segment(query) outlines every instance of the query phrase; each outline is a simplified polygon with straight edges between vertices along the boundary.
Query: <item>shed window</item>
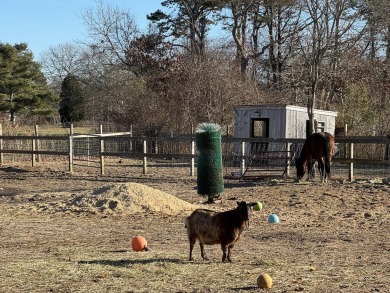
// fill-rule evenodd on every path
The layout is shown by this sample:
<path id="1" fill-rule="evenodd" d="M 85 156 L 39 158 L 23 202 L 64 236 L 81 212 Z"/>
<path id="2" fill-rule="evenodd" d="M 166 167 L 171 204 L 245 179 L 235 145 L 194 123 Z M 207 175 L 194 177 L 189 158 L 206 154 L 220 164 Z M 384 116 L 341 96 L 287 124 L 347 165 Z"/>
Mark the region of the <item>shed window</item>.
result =
<path id="1" fill-rule="evenodd" d="M 316 121 L 316 132 L 324 132 L 325 130 L 325 122 L 323 121 Z"/>
<path id="2" fill-rule="evenodd" d="M 269 137 L 269 119 L 267 118 L 255 118 L 257 119 L 252 119 L 251 127 L 252 125 L 251 137 L 259 137 L 264 138 Z"/>
<path id="3" fill-rule="evenodd" d="M 314 120 L 314 128 L 315 132 L 324 132 L 325 130 L 325 123 L 324 121 L 320 121 Z M 306 120 L 306 134 L 307 138 L 310 132 L 309 121 L 310 120 Z"/>

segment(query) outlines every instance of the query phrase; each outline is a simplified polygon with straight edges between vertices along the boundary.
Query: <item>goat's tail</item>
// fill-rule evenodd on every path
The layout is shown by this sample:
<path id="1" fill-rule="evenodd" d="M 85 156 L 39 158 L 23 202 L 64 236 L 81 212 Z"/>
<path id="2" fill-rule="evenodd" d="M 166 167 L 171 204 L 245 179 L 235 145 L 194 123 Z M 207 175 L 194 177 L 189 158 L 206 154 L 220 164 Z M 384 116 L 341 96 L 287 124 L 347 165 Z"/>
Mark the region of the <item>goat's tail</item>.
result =
<path id="1" fill-rule="evenodd" d="M 184 223 L 186 230 L 189 226 L 189 220 L 187 217 L 184 222 Z"/>

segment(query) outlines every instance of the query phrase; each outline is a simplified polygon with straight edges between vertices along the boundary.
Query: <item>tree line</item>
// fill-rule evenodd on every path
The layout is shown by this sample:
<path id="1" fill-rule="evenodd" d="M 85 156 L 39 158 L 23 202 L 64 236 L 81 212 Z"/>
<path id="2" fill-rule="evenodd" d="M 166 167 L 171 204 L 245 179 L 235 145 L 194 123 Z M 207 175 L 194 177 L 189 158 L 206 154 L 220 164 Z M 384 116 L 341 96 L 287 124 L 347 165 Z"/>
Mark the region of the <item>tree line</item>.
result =
<path id="1" fill-rule="evenodd" d="M 131 11 L 97 0 L 93 9 L 85 9 L 80 13 L 88 32 L 88 37 L 78 42 L 62 44 L 49 48 L 42 57 L 39 65 L 47 80 L 48 95 L 29 107 L 36 110 L 27 112 L 25 107 L 11 107 L 19 96 L 31 96 L 10 91 L 4 82 L 3 64 L 12 63 L 1 51 L 0 92 L 0 111 L 18 112 L 42 119 L 54 119 L 59 116 L 62 122 L 86 120 L 117 123 L 127 129 L 129 125 L 137 125 L 155 134 L 166 131 L 183 132 L 188 131 L 188 125 L 209 122 L 232 126 L 234 105 L 247 104 L 289 104 L 305 106 L 313 129 L 313 108 L 338 111 L 337 127 L 341 129 L 347 123 L 349 134 L 376 135 L 388 134 L 390 125 L 389 72 L 390 48 L 390 5 L 384 0 L 168 0 L 161 1 L 161 8 L 145 16 L 149 21 L 149 27 L 143 31 L 139 29 Z M 46 111 L 35 111 L 43 105 L 46 100 Z"/>

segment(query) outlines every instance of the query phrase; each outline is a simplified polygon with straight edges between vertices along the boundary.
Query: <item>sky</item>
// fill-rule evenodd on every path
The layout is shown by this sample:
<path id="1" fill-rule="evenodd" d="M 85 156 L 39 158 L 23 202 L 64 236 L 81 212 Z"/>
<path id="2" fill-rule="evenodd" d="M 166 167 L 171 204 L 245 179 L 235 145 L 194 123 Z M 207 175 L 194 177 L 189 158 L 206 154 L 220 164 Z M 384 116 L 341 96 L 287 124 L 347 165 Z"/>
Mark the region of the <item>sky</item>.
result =
<path id="1" fill-rule="evenodd" d="M 66 43 L 72 43 L 86 38 L 86 28 L 81 18 L 81 12 L 86 9 L 96 7 L 96 0 L 0 0 L 0 43 L 8 43 L 12 45 L 19 43 L 27 43 L 29 48 L 34 55 L 34 60 L 39 60 L 43 53 L 51 47 Z M 131 11 L 138 27 L 142 30 L 146 28 L 148 23 L 146 15 L 162 8 L 161 4 L 162 0 L 104 0 L 104 2 L 122 9 Z"/>

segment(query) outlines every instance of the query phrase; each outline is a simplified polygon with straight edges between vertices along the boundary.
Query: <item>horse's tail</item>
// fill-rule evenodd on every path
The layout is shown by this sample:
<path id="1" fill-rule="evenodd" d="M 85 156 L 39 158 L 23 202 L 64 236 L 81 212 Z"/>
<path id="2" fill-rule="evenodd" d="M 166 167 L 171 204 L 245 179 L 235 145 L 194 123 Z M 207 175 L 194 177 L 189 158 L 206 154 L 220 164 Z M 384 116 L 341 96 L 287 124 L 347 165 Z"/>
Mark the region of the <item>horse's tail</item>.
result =
<path id="1" fill-rule="evenodd" d="M 330 178 L 330 166 L 332 153 L 331 146 L 331 140 L 329 136 L 325 136 L 325 168 L 326 174 L 328 178 L 329 180 Z"/>

